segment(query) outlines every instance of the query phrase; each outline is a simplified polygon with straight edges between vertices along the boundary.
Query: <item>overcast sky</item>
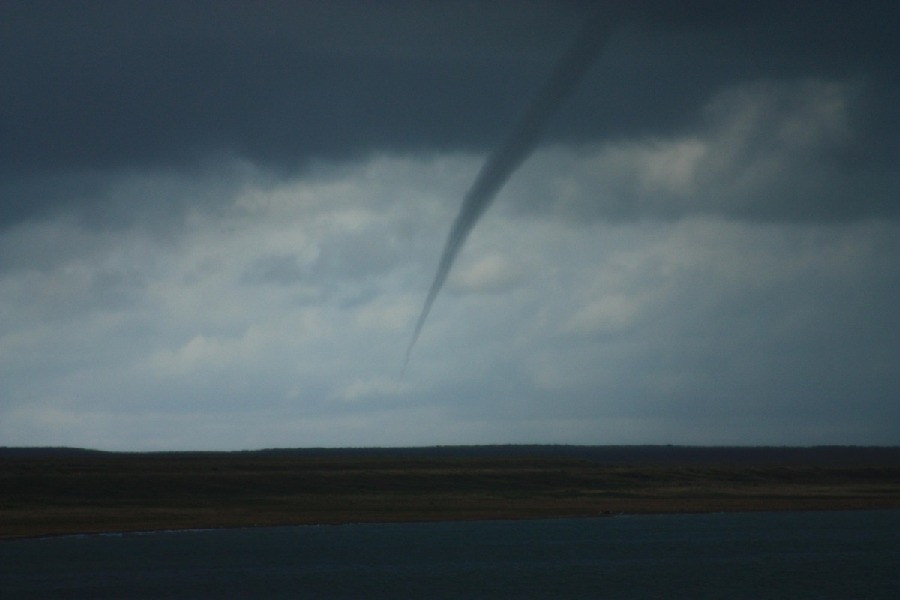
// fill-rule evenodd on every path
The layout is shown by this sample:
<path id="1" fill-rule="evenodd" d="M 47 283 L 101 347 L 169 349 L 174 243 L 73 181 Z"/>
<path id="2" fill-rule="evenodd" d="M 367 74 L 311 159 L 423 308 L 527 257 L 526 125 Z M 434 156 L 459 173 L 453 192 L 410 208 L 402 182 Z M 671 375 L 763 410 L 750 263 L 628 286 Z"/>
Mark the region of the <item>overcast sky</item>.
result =
<path id="1" fill-rule="evenodd" d="M 600 56 L 549 124 L 542 140 L 476 225 L 435 303 L 404 373 L 403 358 L 453 220 L 474 178 L 587 19 L 591 4 L 574 1 L 52 2 L 6 0 L 0 11 L 0 446 L 61 445 L 123 450 L 509 443 L 644 444 L 900 445 L 900 92 L 900 6 L 897 2 L 627 1 Z"/>

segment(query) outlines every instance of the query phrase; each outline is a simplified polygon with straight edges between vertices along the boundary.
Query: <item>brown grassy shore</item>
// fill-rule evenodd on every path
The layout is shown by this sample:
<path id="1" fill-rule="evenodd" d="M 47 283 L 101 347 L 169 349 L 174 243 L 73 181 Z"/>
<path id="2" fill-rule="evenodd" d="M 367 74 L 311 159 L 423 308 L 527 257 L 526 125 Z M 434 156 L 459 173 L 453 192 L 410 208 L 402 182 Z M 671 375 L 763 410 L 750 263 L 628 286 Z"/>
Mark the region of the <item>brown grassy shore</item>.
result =
<path id="1" fill-rule="evenodd" d="M 900 509 L 900 448 L 713 448 L 649 447 L 489 446 L 404 449 L 289 450 L 246 452 L 109 453 L 58 449 L 0 449 L 0 538 L 95 532 L 360 522 L 543 518 L 638 513 L 799 510 Z"/>

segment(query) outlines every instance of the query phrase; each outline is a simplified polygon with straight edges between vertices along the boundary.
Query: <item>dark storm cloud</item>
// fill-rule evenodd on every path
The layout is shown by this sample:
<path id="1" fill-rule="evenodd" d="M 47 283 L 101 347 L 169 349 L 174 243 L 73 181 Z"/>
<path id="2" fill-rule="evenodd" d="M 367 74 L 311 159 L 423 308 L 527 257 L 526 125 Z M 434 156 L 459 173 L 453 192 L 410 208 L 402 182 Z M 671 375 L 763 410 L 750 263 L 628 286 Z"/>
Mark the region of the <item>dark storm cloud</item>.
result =
<path id="1" fill-rule="evenodd" d="M 374 152 L 486 151 L 501 137 L 508 115 L 537 84 L 590 3 L 568 2 L 497 3 L 367 2 L 232 3 L 4 2 L 0 7 L 0 188 L 3 198 L 0 220 L 7 224 L 71 203 L 69 180 L 87 189 L 80 197 L 93 203 L 109 171 L 194 167 L 218 156 L 238 157 L 280 172 L 317 162 L 360 158 Z M 627 14 L 610 50 L 548 133 L 548 141 L 591 141 L 665 135 L 695 127 L 702 108 L 719 89 L 746 81 L 810 77 L 861 82 L 857 143 L 847 162 L 896 164 L 900 128 L 894 106 L 898 98 L 898 51 L 894 27 L 900 12 L 895 2 L 678 2 L 623 2 Z"/>
<path id="2" fill-rule="evenodd" d="M 476 58 L 449 49 L 450 57 L 415 33 L 419 28 L 438 29 L 443 10 L 425 5 L 411 19 L 390 23 L 397 15 L 390 7 L 374 12 L 370 3 L 284 3 L 264 4 L 254 11 L 246 3 L 158 3 L 142 4 L 90 3 L 76 7 L 65 3 L 5 3 L 2 55 L 4 80 L 16 83 L 5 88 L 3 107 L 4 168 L 114 166 L 125 163 L 183 161 L 196 154 L 219 148 L 265 161 L 344 157 L 376 148 L 431 146 L 436 142 L 458 144 L 490 136 L 491 114 L 502 110 L 521 88 L 502 86 L 522 76 L 523 65 L 502 64 L 508 75 L 496 76 L 503 59 L 495 48 Z M 385 49 L 375 35 L 408 40 L 409 48 Z M 465 8 L 461 25 L 478 25 L 478 12 Z M 506 93 L 480 96 L 478 105 L 469 94 L 472 89 Z M 456 30 L 462 39 L 472 37 L 466 29 Z M 323 43 L 322 38 L 337 37 L 333 46 Z M 356 28 L 356 37 L 344 30 Z"/>

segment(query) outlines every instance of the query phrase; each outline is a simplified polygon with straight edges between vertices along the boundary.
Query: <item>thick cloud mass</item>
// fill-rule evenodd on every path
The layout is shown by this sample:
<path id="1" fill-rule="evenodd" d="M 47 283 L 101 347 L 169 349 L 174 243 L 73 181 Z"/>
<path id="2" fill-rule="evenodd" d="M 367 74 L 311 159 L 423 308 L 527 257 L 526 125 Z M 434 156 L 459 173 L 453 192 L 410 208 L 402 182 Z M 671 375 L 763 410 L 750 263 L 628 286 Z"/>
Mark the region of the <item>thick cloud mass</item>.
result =
<path id="1" fill-rule="evenodd" d="M 246 448 L 271 446 L 536 442 L 582 443 L 900 444 L 898 303 L 900 248 L 900 55 L 894 24 L 900 21 L 896 2 L 628 2 L 603 54 L 547 127 L 543 142 L 508 183 L 470 237 L 422 334 L 413 368 L 400 378 L 403 354 L 447 232 L 468 186 L 579 28 L 592 2 L 416 2 L 131 3 L 5 2 L 0 5 L 0 412 L 0 445 L 75 445 L 105 448 Z"/>
<path id="2" fill-rule="evenodd" d="M 288 172 L 322 161 L 357 159 L 381 152 L 487 151 L 499 138 L 522 101 L 538 85 L 587 10 L 576 3 L 530 3 L 514 7 L 482 2 L 460 3 L 398 2 L 376 8 L 365 2 L 278 2 L 255 8 L 242 3 L 169 2 L 124 6 L 114 3 L 5 2 L 0 9 L 0 71 L 4 82 L 0 112 L 0 165 L 6 197 L 0 219 L 17 220 L 68 204 L 72 188 L 84 190 L 79 202 L 87 202 L 109 170 L 189 168 L 230 155 Z M 865 165 L 896 165 L 900 129 L 894 108 L 900 98 L 896 73 L 898 44 L 893 26 L 900 12 L 893 2 L 848 6 L 843 3 L 761 2 L 749 7 L 723 2 L 629 2 L 618 34 L 567 113 L 549 133 L 551 140 L 588 142 L 666 136 L 694 129 L 713 95 L 748 82 L 778 82 L 810 79 L 856 86 L 858 96 L 852 108 L 857 139 L 847 143 L 843 166 L 858 178 Z"/>

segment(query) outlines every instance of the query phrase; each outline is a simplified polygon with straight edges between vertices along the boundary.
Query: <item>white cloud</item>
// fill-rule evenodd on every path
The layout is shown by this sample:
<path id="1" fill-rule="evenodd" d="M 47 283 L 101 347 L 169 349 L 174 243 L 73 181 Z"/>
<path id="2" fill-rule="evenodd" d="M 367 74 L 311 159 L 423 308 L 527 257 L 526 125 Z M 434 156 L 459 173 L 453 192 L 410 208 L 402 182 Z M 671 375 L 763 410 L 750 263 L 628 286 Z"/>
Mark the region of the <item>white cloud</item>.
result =
<path id="1" fill-rule="evenodd" d="M 525 266 L 517 263 L 506 256 L 497 252 L 471 259 L 472 252 L 470 251 L 468 260 L 460 261 L 449 281 L 450 287 L 455 291 L 486 293 L 507 291 L 521 281 L 525 274 Z"/>
<path id="2" fill-rule="evenodd" d="M 391 379 L 383 377 L 375 377 L 367 379 L 355 381 L 339 389 L 337 397 L 344 401 L 351 402 L 361 402 L 369 400 L 382 400 L 387 399 L 392 402 L 397 398 L 408 394 L 412 388 L 410 384 L 399 379 Z"/>
<path id="3" fill-rule="evenodd" d="M 378 330 L 401 334 L 406 332 L 411 321 L 415 317 L 417 308 L 412 303 L 403 301 L 399 298 L 389 299 L 382 297 L 376 297 L 373 301 L 358 308 L 354 313 L 354 323 L 360 330 Z"/>
<path id="4" fill-rule="evenodd" d="M 581 307 L 563 326 L 563 333 L 583 333 L 592 334 L 624 330 L 631 326 L 639 313 L 638 299 L 622 294 L 608 294 Z"/>

